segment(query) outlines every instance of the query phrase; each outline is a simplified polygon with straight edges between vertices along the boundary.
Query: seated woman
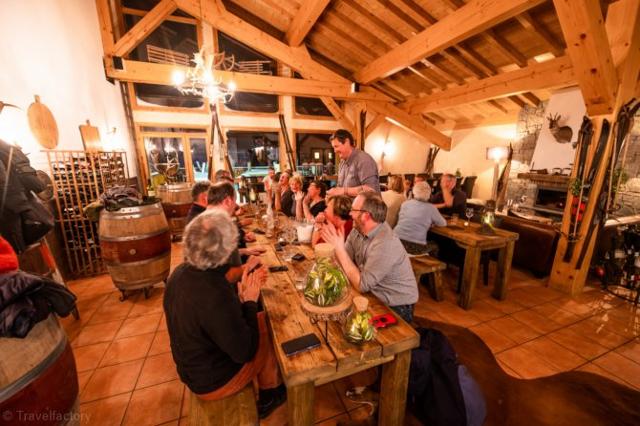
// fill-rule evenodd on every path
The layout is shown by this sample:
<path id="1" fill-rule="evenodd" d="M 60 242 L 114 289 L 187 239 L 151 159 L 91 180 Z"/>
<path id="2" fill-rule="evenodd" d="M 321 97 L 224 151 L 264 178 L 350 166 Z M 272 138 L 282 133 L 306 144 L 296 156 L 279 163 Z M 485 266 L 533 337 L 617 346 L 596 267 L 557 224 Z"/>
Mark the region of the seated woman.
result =
<path id="1" fill-rule="evenodd" d="M 386 221 L 392 229 L 395 227 L 398 219 L 398 215 L 401 204 L 406 200 L 404 193 L 404 186 L 402 177 L 398 175 L 392 175 L 389 179 L 388 190 L 381 193 L 382 198 L 387 207 Z"/>
<path id="2" fill-rule="evenodd" d="M 266 282 L 267 274 L 266 268 L 260 265 L 258 258 L 251 258 L 236 289 L 225 277 L 230 257 L 237 245 L 238 229 L 227 213 L 217 208 L 200 214 L 187 226 L 184 236 L 184 262 L 176 268 L 168 279 L 163 303 L 173 356 L 180 378 L 198 397 L 208 400 L 222 399 L 240 391 L 256 378 L 260 389 L 258 407 L 260 417 L 265 417 L 286 400 L 286 391 L 281 381 L 276 357 L 263 313 L 258 313 L 258 300 L 261 286 Z"/>
<path id="3" fill-rule="evenodd" d="M 342 231 L 346 240 L 353 227 L 353 222 L 350 215 L 352 200 L 350 197 L 342 195 L 335 196 L 329 197 L 327 201 L 327 206 L 324 213 L 319 213 L 315 219 L 316 222 L 312 236 L 312 246 L 324 242 L 320 234 L 324 225 L 329 222 L 333 224 L 338 231 Z"/>
<path id="4" fill-rule="evenodd" d="M 429 248 L 427 244 L 427 234 L 429 229 L 432 225 L 437 226 L 446 226 L 446 221 L 435 206 L 428 201 L 431 195 L 431 189 L 427 182 L 422 181 L 415 184 L 413 188 L 414 199 L 405 201 L 400 208 L 398 222 L 394 230 L 396 234 L 400 239 L 407 252 L 411 255 L 417 255 L 429 253 Z"/>
<path id="5" fill-rule="evenodd" d="M 307 193 L 303 200 L 302 205 L 304 219 L 310 222 L 314 221 L 315 217 L 324 211 L 326 207 L 325 201 L 326 189 L 326 185 L 320 181 L 312 181 L 309 185 Z M 300 216 L 297 209 L 296 217 Z"/>

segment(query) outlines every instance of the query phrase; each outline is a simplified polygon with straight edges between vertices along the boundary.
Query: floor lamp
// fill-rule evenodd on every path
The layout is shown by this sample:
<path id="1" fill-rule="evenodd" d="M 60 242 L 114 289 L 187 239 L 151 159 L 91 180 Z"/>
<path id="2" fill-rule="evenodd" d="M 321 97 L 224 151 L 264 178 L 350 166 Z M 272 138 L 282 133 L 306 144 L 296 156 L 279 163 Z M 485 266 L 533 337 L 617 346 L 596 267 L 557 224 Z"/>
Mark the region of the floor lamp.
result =
<path id="1" fill-rule="evenodd" d="M 499 172 L 499 165 L 501 161 L 507 158 L 509 151 L 509 146 L 496 146 L 487 148 L 486 153 L 486 159 L 494 161 L 494 169 L 492 190 L 491 195 L 491 199 L 496 200 L 497 196 L 497 187 Z"/>

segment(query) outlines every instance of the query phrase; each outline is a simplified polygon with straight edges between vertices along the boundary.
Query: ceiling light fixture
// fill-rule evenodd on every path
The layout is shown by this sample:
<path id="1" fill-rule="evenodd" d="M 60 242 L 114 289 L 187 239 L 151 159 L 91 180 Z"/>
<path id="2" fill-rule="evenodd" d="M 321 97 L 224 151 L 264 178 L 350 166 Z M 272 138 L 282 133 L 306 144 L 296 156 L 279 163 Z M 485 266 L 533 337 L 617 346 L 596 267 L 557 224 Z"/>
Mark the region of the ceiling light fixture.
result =
<path id="1" fill-rule="evenodd" d="M 235 61 L 233 56 L 226 56 L 224 52 L 218 53 L 209 52 L 206 48 L 202 48 L 199 52 L 195 53 L 194 57 L 191 61 L 195 63 L 195 67 L 187 69 L 186 73 L 180 69 L 174 71 L 172 75 L 172 81 L 175 87 L 184 95 L 191 95 L 204 97 L 208 98 L 211 104 L 221 100 L 227 104 L 232 98 L 236 89 L 236 84 L 232 81 L 224 83 L 221 78 L 214 75 L 216 70 L 228 71 L 233 69 Z"/>

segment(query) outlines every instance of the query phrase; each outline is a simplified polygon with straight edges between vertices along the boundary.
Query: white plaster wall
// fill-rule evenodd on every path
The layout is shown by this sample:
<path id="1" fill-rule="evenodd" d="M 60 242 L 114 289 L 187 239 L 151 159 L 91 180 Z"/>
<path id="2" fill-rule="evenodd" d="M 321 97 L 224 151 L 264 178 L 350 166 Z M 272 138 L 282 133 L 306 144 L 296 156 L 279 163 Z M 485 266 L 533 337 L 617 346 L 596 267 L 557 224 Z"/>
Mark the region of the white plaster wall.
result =
<path id="1" fill-rule="evenodd" d="M 137 175 L 134 145 L 129 134 L 118 85 L 113 85 L 105 80 L 102 62 L 103 52 L 94 0 L 1 0 L 0 11 L 0 65 L 0 100 L 20 106 L 22 111 L 5 108 L 0 115 L 0 138 L 21 146 L 28 155 L 34 167 L 49 171 L 46 155 L 35 141 L 28 128 L 26 116 L 27 109 L 37 94 L 54 115 L 59 131 L 59 144 L 57 149 L 82 150 L 83 146 L 78 126 L 89 119 L 93 125 L 98 127 L 106 149 L 122 149 L 126 150 L 131 177 Z M 108 134 L 114 126 L 117 132 Z"/>
<path id="2" fill-rule="evenodd" d="M 479 127 L 472 129 L 444 132 L 452 137 L 452 149 L 448 152 L 441 149 L 435 161 L 434 172 L 449 172 L 454 173 L 458 168 L 464 176 L 478 176 L 472 196 L 474 198 L 488 199 L 491 195 L 494 165 L 493 161 L 486 159 L 486 151 L 488 147 L 508 145 L 510 141 L 514 141 L 516 136 L 516 123 L 511 124 Z M 383 124 L 367 138 L 365 149 L 379 163 L 388 126 L 390 126 L 387 143 L 392 146 L 390 154 L 385 156 L 380 174 L 413 173 L 419 173 L 424 172 L 429 145 L 420 138 L 405 130 L 393 125 Z"/>
<path id="3" fill-rule="evenodd" d="M 545 123 L 539 134 L 532 160 L 531 167 L 535 169 L 548 169 L 550 173 L 552 169 L 558 167 L 562 168 L 570 166 L 574 159 L 575 151 L 571 143 L 558 143 L 552 135 L 548 126 L 548 122 L 545 118 Z M 550 115 L 560 114 L 562 117 L 559 124 L 561 126 L 570 126 L 573 131 L 572 143 L 577 140 L 578 134 L 586 109 L 584 101 L 580 89 L 576 87 L 559 90 L 553 93 L 547 105 L 545 112 L 545 117 Z"/>

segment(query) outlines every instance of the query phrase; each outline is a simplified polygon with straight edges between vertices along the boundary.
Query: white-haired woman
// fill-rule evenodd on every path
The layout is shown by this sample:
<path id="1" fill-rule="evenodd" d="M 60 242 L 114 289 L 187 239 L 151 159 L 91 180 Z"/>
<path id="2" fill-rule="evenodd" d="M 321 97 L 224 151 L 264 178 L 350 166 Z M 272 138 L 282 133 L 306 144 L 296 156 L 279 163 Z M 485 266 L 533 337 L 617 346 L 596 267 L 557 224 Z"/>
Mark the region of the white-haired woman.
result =
<path id="1" fill-rule="evenodd" d="M 265 417 L 286 399 L 286 393 L 281 381 L 277 362 L 263 313 L 258 313 L 257 299 L 267 276 L 266 268 L 254 260 L 245 269 L 237 288 L 226 279 L 230 256 L 237 247 L 238 233 L 237 227 L 226 212 L 215 209 L 200 214 L 187 226 L 184 236 L 184 262 L 176 268 L 168 279 L 163 303 L 171 345 L 172 354 L 181 380 L 202 399 L 211 400 L 221 399 L 236 393 L 257 378 L 260 389 L 258 407 L 260 417 Z"/>
<path id="2" fill-rule="evenodd" d="M 431 226 L 446 226 L 446 221 L 433 204 L 429 203 L 429 199 L 431 195 L 431 188 L 428 183 L 423 181 L 415 184 L 412 191 L 414 198 L 406 201 L 401 205 L 397 224 L 394 229 L 394 231 L 401 241 L 408 253 L 412 255 L 426 254 L 429 250 L 427 243 L 427 233 Z"/>

